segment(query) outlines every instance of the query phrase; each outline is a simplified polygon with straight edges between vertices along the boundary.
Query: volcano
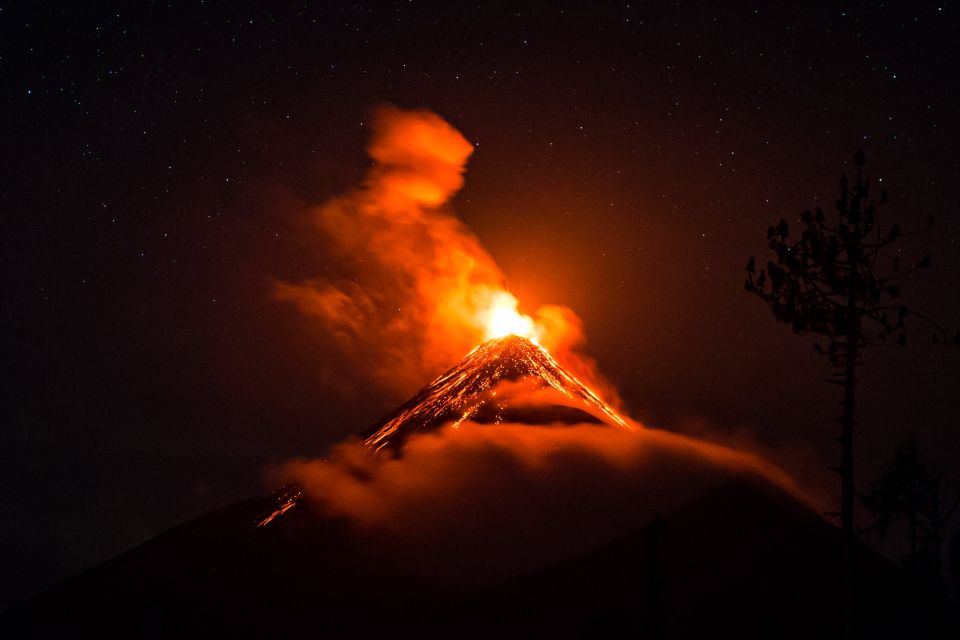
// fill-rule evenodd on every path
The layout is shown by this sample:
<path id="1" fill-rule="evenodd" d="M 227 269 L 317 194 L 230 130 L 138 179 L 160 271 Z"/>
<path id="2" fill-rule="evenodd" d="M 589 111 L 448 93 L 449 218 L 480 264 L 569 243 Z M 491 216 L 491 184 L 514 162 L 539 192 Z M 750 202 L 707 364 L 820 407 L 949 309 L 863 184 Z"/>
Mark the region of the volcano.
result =
<path id="1" fill-rule="evenodd" d="M 378 450 L 384 447 L 398 448 L 411 434 L 434 430 L 447 424 L 455 428 L 466 420 L 482 424 L 518 423 L 523 424 L 594 424 L 631 429 L 627 422 L 585 385 L 559 365 L 544 348 L 515 334 L 485 342 L 466 355 L 457 365 L 441 375 L 371 429 L 365 437 L 366 444 Z"/>
<path id="2" fill-rule="evenodd" d="M 59 637 L 76 634 L 103 637 L 488 637 L 493 636 L 802 638 L 839 636 L 843 619 L 839 530 L 765 476 L 731 462 L 735 457 L 692 439 L 655 429 L 635 429 L 537 344 L 515 335 L 485 342 L 371 429 L 362 441 L 346 443 L 351 456 L 312 462 L 334 472 L 320 491 L 354 505 L 394 506 L 388 519 L 369 527 L 346 511 L 330 511 L 307 484 L 229 506 L 180 525 L 33 598 L 0 617 L 0 627 L 12 637 Z M 940 630 L 936 603 L 895 566 L 864 548 L 858 548 L 858 597 L 864 637 L 927 637 Z M 376 502 L 399 488 L 398 503 Z"/>

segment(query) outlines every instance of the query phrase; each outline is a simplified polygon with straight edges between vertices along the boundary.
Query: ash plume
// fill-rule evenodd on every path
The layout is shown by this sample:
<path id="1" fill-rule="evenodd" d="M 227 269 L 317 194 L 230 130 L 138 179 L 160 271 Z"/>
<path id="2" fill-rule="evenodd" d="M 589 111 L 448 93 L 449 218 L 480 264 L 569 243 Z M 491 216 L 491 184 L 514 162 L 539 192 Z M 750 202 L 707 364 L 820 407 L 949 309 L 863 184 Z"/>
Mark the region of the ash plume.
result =
<path id="1" fill-rule="evenodd" d="M 516 311 L 517 301 L 506 289 L 504 274 L 477 238 L 451 211 L 450 200 L 463 185 L 466 163 L 475 149 L 457 130 L 433 112 L 384 106 L 374 111 L 368 154 L 372 163 L 360 187 L 317 206 L 311 213 L 314 227 L 338 262 L 335 275 L 325 272 L 304 280 L 274 282 L 275 297 L 294 304 L 301 312 L 317 320 L 338 349 L 365 366 L 351 374 L 370 377 L 383 389 L 398 396 L 411 391 L 485 340 L 484 318 L 492 307 L 506 305 Z M 542 344 L 577 375 L 591 382 L 607 400 L 617 404 L 613 389 L 602 381 L 590 359 L 576 353 L 583 340 L 580 320 L 572 310 L 555 304 L 539 308 L 531 320 Z"/>

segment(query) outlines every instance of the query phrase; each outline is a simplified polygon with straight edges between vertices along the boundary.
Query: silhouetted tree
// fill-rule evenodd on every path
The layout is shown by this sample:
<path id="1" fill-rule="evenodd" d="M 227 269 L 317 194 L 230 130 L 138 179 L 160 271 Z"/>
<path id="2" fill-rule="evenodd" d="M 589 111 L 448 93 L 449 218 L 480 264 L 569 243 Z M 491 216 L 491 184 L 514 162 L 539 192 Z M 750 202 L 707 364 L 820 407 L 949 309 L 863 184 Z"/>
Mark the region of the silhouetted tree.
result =
<path id="1" fill-rule="evenodd" d="M 841 177 L 834 215 L 828 217 L 821 209 L 802 212 L 800 237 L 791 238 L 788 222 L 784 219 L 768 229 L 767 240 L 776 257 L 759 270 L 752 256 L 747 265 L 746 290 L 760 297 L 770 306 L 777 321 L 789 324 L 796 333 L 812 333 L 822 338 L 814 347 L 828 358 L 837 371 L 829 381 L 843 387 L 840 445 L 841 458 L 839 467 L 831 467 L 841 476 L 841 522 L 847 592 L 847 635 L 854 635 L 854 580 L 853 549 L 855 541 L 854 512 L 853 434 L 855 425 L 856 370 L 863 352 L 868 347 L 893 343 L 904 344 L 906 319 L 913 317 L 930 320 L 899 303 L 899 281 L 916 270 L 928 268 L 931 262 L 929 255 L 904 269 L 898 253 L 888 257 L 888 251 L 899 239 L 917 232 L 905 233 L 898 224 L 881 225 L 880 209 L 887 201 L 886 190 L 881 191 L 878 202 L 872 199 L 870 193 L 871 179 L 863 173 L 866 160 L 859 150 L 855 156 L 856 177 L 852 185 L 845 174 Z M 948 337 L 941 327 L 931 322 L 936 341 L 947 341 Z"/>
<path id="2" fill-rule="evenodd" d="M 939 585 L 942 565 L 942 548 L 948 522 L 960 503 L 960 485 L 939 466 L 923 461 L 918 438 L 912 437 L 898 444 L 893 459 L 860 498 L 864 506 L 872 515 L 875 520 L 862 531 L 885 537 L 891 524 L 905 521 L 909 550 L 904 563 L 917 571 L 933 576 Z"/>
<path id="3" fill-rule="evenodd" d="M 960 532 L 957 532 L 952 535 L 949 556 L 949 567 L 950 575 L 954 591 L 960 597 Z"/>

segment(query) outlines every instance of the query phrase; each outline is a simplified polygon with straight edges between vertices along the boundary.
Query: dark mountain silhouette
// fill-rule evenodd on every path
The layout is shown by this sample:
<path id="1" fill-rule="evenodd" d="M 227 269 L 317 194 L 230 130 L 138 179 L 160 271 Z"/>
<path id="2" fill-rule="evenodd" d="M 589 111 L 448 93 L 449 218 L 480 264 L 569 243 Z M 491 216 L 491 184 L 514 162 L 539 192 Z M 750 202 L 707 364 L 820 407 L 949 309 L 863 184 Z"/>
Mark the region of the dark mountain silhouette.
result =
<path id="1" fill-rule="evenodd" d="M 577 637 L 596 636 L 798 638 L 839 636 L 842 628 L 841 582 L 838 570 L 839 530 L 776 489 L 736 481 L 719 488 L 702 499 L 598 549 L 474 593 L 456 593 L 408 580 L 394 570 L 389 559 L 363 548 L 340 522 L 316 518 L 310 509 L 294 509 L 267 528 L 256 525 L 286 499 L 284 495 L 248 500 L 183 524 L 121 556 L 77 576 L 5 614 L 2 628 L 27 637 L 94 632 L 100 637 L 191 637 L 394 634 L 480 636 L 488 634 Z M 941 631 L 928 603 L 892 564 L 861 548 L 858 558 L 861 571 L 860 607 L 865 638 L 939 638 Z"/>
<path id="2" fill-rule="evenodd" d="M 654 637 L 825 638 L 841 636 L 843 616 L 840 530 L 759 476 L 744 475 L 718 485 L 691 502 L 670 505 L 665 486 L 644 487 L 663 509 L 650 523 L 597 548 L 572 550 L 564 560 L 533 570 L 516 570 L 509 579 L 465 580 L 459 586 L 414 576 L 392 545 L 358 532 L 348 521 L 318 515 L 320 511 L 297 503 L 301 491 L 294 487 L 225 507 L 172 529 L 121 556 L 86 571 L 4 613 L 0 626 L 9 637 L 93 636 L 98 637 L 170 637 L 409 636 Z M 408 436 L 460 420 L 484 423 L 595 424 L 597 429 L 624 428 L 624 422 L 586 387 L 563 370 L 543 349 L 524 339 L 511 337 L 485 343 L 371 430 L 365 440 L 372 449 L 399 447 Z M 866 638 L 936 637 L 945 633 L 933 603 L 892 564 L 862 548 L 858 548 L 860 621 Z M 494 553 L 508 556 L 509 541 L 488 541 Z M 676 475 L 695 470 L 676 468 Z"/>
<path id="3" fill-rule="evenodd" d="M 805 638 L 841 637 L 843 629 L 842 582 L 839 567 L 841 531 L 775 488 L 733 481 L 669 517 L 658 517 L 646 527 L 598 549 L 494 587 L 465 607 L 459 617 L 477 631 L 501 629 L 508 620 L 511 628 L 550 635 L 692 638 L 699 637 Z M 858 548 L 860 625 L 863 638 L 947 637 L 932 602 L 915 589 L 896 566 L 862 547 Z"/>

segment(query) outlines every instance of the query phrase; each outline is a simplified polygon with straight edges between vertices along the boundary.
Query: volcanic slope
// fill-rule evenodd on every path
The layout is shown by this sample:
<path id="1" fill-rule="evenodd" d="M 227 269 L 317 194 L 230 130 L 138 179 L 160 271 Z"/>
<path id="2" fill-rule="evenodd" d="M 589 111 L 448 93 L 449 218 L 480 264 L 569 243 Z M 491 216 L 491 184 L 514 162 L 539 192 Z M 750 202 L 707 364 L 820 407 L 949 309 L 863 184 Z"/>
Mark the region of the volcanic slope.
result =
<path id="1" fill-rule="evenodd" d="M 454 433 L 446 440 L 481 443 L 472 455 L 457 454 L 460 478 L 451 477 L 446 448 L 423 451 L 412 438 L 404 456 L 358 456 L 345 462 L 339 478 L 368 485 L 378 477 L 413 479 L 413 494 L 376 529 L 317 508 L 292 508 L 301 494 L 296 487 L 229 506 L 173 528 L 121 556 L 90 569 L 0 615 L 0 628 L 10 637 L 95 636 L 99 638 L 240 637 L 518 637 L 628 637 L 833 638 L 842 630 L 840 531 L 759 475 L 729 466 L 689 439 L 650 428 L 620 434 L 629 425 L 534 343 L 513 336 L 483 344 L 382 423 L 367 440 L 374 447 L 400 447 L 405 437 L 465 419 L 490 425 L 549 417 L 551 425 L 593 421 L 598 428 L 530 430 L 549 445 L 586 432 L 618 441 L 637 440 L 641 457 L 619 457 L 611 467 L 591 448 L 580 457 L 568 448 L 543 468 L 520 465 L 522 458 L 484 448 L 498 432 L 495 426 Z M 959 637 L 954 628 L 943 634 L 938 602 L 896 567 L 858 546 L 858 605 L 865 638 Z M 455 493 L 432 491 L 445 482 Z M 332 485 L 331 496 L 352 483 Z"/>
<path id="2" fill-rule="evenodd" d="M 455 366 L 440 376 L 370 430 L 365 437 L 366 444 L 378 450 L 384 447 L 398 447 L 413 433 L 435 430 L 448 423 L 456 427 L 466 420 L 485 424 L 516 423 L 539 424 L 560 424 L 593 423 L 631 429 L 627 422 L 585 385 L 561 367 L 544 348 L 522 337 L 512 335 L 483 342 Z"/>
<path id="3" fill-rule="evenodd" d="M 265 512 L 283 503 L 283 495 L 248 500 L 182 524 L 119 557 L 88 570 L 0 616 L 5 637 L 41 638 L 91 635 L 99 638 L 328 637 L 452 637 L 642 637 L 839 638 L 843 627 L 838 530 L 782 493 L 748 483 L 724 484 L 693 503 L 594 550 L 493 585 L 475 596 L 403 579 L 382 554 L 365 549 L 337 522 L 316 517 L 311 510 L 295 510 L 273 527 L 256 527 Z M 956 637 L 956 628 L 947 631 L 935 600 L 892 564 L 858 546 L 859 577 L 858 600 L 864 638 L 901 638 Z"/>

